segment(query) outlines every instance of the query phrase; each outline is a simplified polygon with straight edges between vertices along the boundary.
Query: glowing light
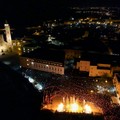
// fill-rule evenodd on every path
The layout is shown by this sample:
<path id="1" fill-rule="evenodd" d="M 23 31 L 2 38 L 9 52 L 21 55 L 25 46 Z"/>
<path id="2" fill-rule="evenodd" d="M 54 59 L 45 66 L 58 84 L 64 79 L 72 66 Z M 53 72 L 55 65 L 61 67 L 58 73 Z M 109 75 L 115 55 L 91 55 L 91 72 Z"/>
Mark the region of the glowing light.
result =
<path id="1" fill-rule="evenodd" d="M 49 65 L 46 65 L 46 67 L 49 67 Z"/>
<path id="2" fill-rule="evenodd" d="M 32 65 L 34 65 L 34 62 L 31 62 Z"/>
<path id="3" fill-rule="evenodd" d="M 19 52 L 21 49 L 22 48 L 18 48 Z"/>
<path id="4" fill-rule="evenodd" d="M 68 97 L 63 97 L 62 99 L 61 98 L 61 96 L 60 99 L 59 99 L 58 98 L 57 96 L 56 100 L 55 98 L 53 104 L 52 102 L 52 107 L 50 104 L 50 107 L 48 103 L 47 106 L 48 107 L 44 106 L 45 110 L 47 108 L 48 109 L 52 109 L 53 111 L 62 112 L 68 112 L 72 113 L 70 112 L 77 113 L 83 113 L 90 114 L 95 112 L 102 113 L 102 110 L 98 109 L 98 106 L 96 109 L 96 107 L 93 103 L 89 102 L 86 102 L 85 100 L 82 102 L 81 103 L 77 97 L 76 99 L 73 95 L 72 97 L 66 96 Z M 61 99 L 63 101 L 59 102 L 58 104 L 58 100 L 60 100 Z"/>
<path id="5" fill-rule="evenodd" d="M 30 76 L 29 78 L 29 82 L 34 83 L 34 78 L 33 80 Z"/>
<path id="6" fill-rule="evenodd" d="M 90 114 L 88 113 L 92 113 L 92 110 L 90 106 L 86 104 L 84 107 L 84 112 Z"/>
<path id="7" fill-rule="evenodd" d="M 79 108 L 78 104 L 77 103 L 73 103 L 72 105 L 71 103 L 71 111 L 73 112 L 77 112 Z"/>
<path id="8" fill-rule="evenodd" d="M 63 112 L 64 110 L 64 104 L 62 103 L 61 102 L 58 106 L 57 111 L 59 112 Z"/>
<path id="9" fill-rule="evenodd" d="M 105 80 L 105 84 L 106 83 L 109 81 Z"/>
<path id="10" fill-rule="evenodd" d="M 3 63 L 7 65 L 8 65 L 12 64 L 8 61 L 4 61 Z"/>
<path id="11" fill-rule="evenodd" d="M 17 45 L 20 45 L 20 42 L 17 42 Z"/>
<path id="12" fill-rule="evenodd" d="M 81 112 L 82 111 L 80 108 L 79 104 L 77 103 L 77 99 L 76 101 L 74 97 L 72 97 L 68 98 L 67 96 L 66 100 L 63 96 L 63 102 L 58 105 L 57 109 L 58 113 L 60 111 L 61 112 L 66 111 L 64 112 Z M 81 111 L 80 111 L 80 110 L 81 110 Z"/>
<path id="13" fill-rule="evenodd" d="M 35 86 L 38 90 L 42 90 L 43 89 L 42 84 L 41 86 L 38 82 Z"/>
<path id="14" fill-rule="evenodd" d="M 90 92 L 93 93 L 95 91 L 91 90 Z"/>

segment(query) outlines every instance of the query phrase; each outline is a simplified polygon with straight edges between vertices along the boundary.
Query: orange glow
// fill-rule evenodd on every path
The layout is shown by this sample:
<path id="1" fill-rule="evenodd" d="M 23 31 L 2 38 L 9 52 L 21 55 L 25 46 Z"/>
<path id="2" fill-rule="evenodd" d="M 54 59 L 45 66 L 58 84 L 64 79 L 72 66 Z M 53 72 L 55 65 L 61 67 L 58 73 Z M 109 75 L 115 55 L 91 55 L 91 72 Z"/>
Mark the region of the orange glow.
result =
<path id="1" fill-rule="evenodd" d="M 79 104 L 75 103 L 65 105 L 62 103 L 60 103 L 57 108 L 57 111 L 60 112 L 66 111 L 67 112 L 76 112 L 81 113 L 79 112 L 84 112 L 88 114 L 92 113 L 92 110 L 90 106 L 86 104 L 86 105 L 83 106 L 83 109 Z"/>
<path id="2" fill-rule="evenodd" d="M 79 108 L 79 105 L 77 103 L 73 103 L 72 105 L 71 103 L 71 111 L 73 112 L 77 112 Z"/>
<path id="3" fill-rule="evenodd" d="M 87 113 L 92 113 L 92 110 L 90 106 L 86 104 L 84 107 L 84 112 Z"/>
<path id="4" fill-rule="evenodd" d="M 57 111 L 60 112 L 66 111 L 67 112 L 78 112 L 82 111 L 80 106 L 76 103 L 75 102 L 73 103 L 67 104 L 65 105 L 62 103 L 59 104 L 57 108 Z"/>
<path id="5" fill-rule="evenodd" d="M 63 96 L 62 100 L 63 102 L 57 105 L 57 111 L 60 112 L 62 111 L 63 113 L 63 111 L 68 112 L 82 112 L 83 110 L 81 106 L 79 104 L 76 98 L 75 100 L 75 97 L 70 97 L 64 98 Z"/>
<path id="6" fill-rule="evenodd" d="M 60 103 L 57 108 L 58 113 L 59 112 L 63 112 L 64 110 L 64 104 L 62 103 Z"/>
<path id="7" fill-rule="evenodd" d="M 56 97 L 56 99 L 54 99 L 52 104 L 47 104 L 47 106 L 44 106 L 43 109 L 46 108 L 44 109 L 49 109 L 53 111 L 63 112 L 67 112 L 80 113 L 84 113 L 88 114 L 95 113 L 101 113 L 101 114 L 103 113 L 101 108 L 100 108 L 93 103 L 88 101 L 86 103 L 85 99 L 84 101 L 78 101 L 80 100 L 74 97 Z"/>

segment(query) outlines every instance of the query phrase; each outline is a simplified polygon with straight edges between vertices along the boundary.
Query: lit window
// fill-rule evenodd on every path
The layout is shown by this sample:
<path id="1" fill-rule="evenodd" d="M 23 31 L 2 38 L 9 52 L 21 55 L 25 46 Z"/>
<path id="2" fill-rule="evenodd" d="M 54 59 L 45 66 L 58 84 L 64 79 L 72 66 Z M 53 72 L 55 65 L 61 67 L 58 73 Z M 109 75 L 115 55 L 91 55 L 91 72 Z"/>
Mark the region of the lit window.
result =
<path id="1" fill-rule="evenodd" d="M 46 67 L 49 67 L 49 65 L 46 65 Z"/>
<path id="2" fill-rule="evenodd" d="M 20 42 L 17 42 L 17 45 L 20 45 Z"/>
<path id="3" fill-rule="evenodd" d="M 19 52 L 21 49 L 22 48 L 18 48 Z"/>

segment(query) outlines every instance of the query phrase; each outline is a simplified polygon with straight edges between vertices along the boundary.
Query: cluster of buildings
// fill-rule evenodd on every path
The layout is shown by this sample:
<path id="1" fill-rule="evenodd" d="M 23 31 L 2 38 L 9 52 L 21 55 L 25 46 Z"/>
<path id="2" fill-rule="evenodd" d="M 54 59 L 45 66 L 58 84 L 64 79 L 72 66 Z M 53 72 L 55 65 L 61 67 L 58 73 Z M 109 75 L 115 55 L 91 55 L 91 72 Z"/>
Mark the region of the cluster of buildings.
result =
<path id="1" fill-rule="evenodd" d="M 107 75 L 111 77 L 113 74 L 112 61 L 110 62 L 105 61 L 106 58 L 101 60 L 99 60 L 100 57 L 104 57 L 102 55 L 96 56 L 98 55 L 91 54 L 91 58 L 87 57 L 86 55 L 86 58 L 80 50 L 64 49 L 65 50 L 48 49 L 42 49 L 40 48 L 26 54 L 24 54 L 21 56 L 20 57 L 20 62 L 21 66 L 31 69 L 34 69 L 43 71 L 57 74 L 64 75 L 68 69 L 78 70 L 81 73 L 86 73 L 88 76 L 93 77 Z M 94 56 L 94 60 L 93 58 Z"/>
<path id="2" fill-rule="evenodd" d="M 108 55 L 100 53 L 89 53 L 90 51 L 85 52 L 85 51 L 80 50 L 76 49 L 64 48 L 63 49 L 59 48 L 42 48 L 41 46 L 33 44 L 32 46 L 31 41 L 31 39 L 27 39 L 13 40 L 11 38 L 10 27 L 8 23 L 7 23 L 3 26 L 5 26 L 6 39 L 5 41 L 3 35 L 0 35 L 0 55 L 5 54 L 8 52 L 12 52 L 12 51 L 16 52 L 19 56 L 20 60 L 20 66 L 24 68 L 42 71 L 55 74 L 64 75 L 70 70 L 73 71 L 77 71 L 77 72 L 86 76 L 86 75 L 90 77 L 100 77 L 106 75 L 109 77 L 113 77 L 114 73 L 116 70 L 116 68 L 119 73 L 120 69 L 119 65 L 116 66 L 115 67 L 113 63 L 117 60 L 118 63 L 115 64 L 120 64 L 119 63 L 119 56 L 115 56 L 118 57 L 118 59 L 114 58 L 114 55 Z M 118 91 L 117 94 L 118 99 L 120 98 L 119 95 L 120 97 L 119 87 L 120 83 L 118 79 L 118 76 L 115 76 L 115 77 L 113 80 L 117 90 Z"/>
<path id="3" fill-rule="evenodd" d="M 103 63 L 104 62 L 100 63 L 92 64 L 92 62 L 88 60 L 79 60 L 81 61 L 77 62 L 76 68 L 80 70 L 79 71 L 89 72 L 88 73 L 90 77 L 102 76 L 105 75 L 112 76 L 113 72 L 112 71 L 111 64 Z"/>
<path id="4" fill-rule="evenodd" d="M 107 56 L 106 54 L 105 56 L 100 54 L 99 55 L 93 54 L 88 53 L 87 55 L 83 55 L 86 53 L 79 51 L 81 50 L 63 49 L 65 50 L 47 49 L 39 48 L 29 53 L 24 54 L 20 56 L 20 63 L 21 67 L 28 69 L 36 70 L 41 71 L 47 72 L 49 73 L 61 75 L 65 75 L 69 73 L 74 75 L 74 72 L 72 71 L 76 71 L 80 76 L 85 77 L 97 78 L 98 77 L 107 77 L 113 79 L 113 84 L 115 88 L 114 88 L 116 92 L 116 96 L 111 96 L 112 102 L 116 104 L 120 104 L 119 100 L 120 98 L 120 78 L 119 74 L 114 74 L 117 72 L 119 73 L 120 69 L 118 66 L 116 68 L 113 64 L 115 59 L 113 59 L 113 56 L 109 55 Z"/>
<path id="5" fill-rule="evenodd" d="M 73 71 L 77 71 L 78 74 L 83 77 L 90 77 L 94 79 L 94 78 L 101 77 L 106 77 L 111 78 L 111 79 L 113 82 L 113 89 L 115 89 L 116 93 L 115 95 L 111 95 L 112 103 L 115 104 L 119 105 L 120 103 L 120 78 L 119 74 L 115 74 L 115 73 L 120 71 L 120 68 L 117 67 L 117 72 L 115 66 L 113 66 L 112 59 L 110 63 L 110 58 L 111 57 L 106 56 L 105 58 L 101 55 L 95 57 L 95 55 L 91 55 L 92 58 L 90 59 L 87 55 L 87 60 L 84 55 L 82 55 L 83 53 L 78 50 L 74 50 L 68 49 L 63 50 L 47 49 L 48 50 L 39 48 L 31 52 L 20 56 L 20 64 L 23 68 L 35 70 L 42 71 L 54 74 L 63 75 L 69 74 L 67 72 L 68 70 L 70 74 L 71 75 Z M 108 60 L 109 62 L 105 61 L 106 57 L 108 57 Z M 105 81 L 105 83 L 107 82 L 109 81 Z M 72 71 L 69 71 L 70 69 Z M 101 58 L 102 60 L 99 59 Z M 74 73 L 73 74 L 74 76 Z M 112 86 L 111 87 L 112 89 Z"/>

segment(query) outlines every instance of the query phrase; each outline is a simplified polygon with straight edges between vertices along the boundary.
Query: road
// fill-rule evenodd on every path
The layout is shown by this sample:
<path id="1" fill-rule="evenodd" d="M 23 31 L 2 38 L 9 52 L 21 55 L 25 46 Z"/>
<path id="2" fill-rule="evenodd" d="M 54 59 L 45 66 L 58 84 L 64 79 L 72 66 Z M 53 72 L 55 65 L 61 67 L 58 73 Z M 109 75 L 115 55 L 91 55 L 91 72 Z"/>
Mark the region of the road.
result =
<path id="1" fill-rule="evenodd" d="M 2 55 L 0 57 L 0 62 L 1 62 L 11 67 L 11 68 L 16 70 L 17 68 L 18 70 L 19 64 L 19 56 L 17 54 L 13 53 L 8 53 L 10 54 Z"/>

